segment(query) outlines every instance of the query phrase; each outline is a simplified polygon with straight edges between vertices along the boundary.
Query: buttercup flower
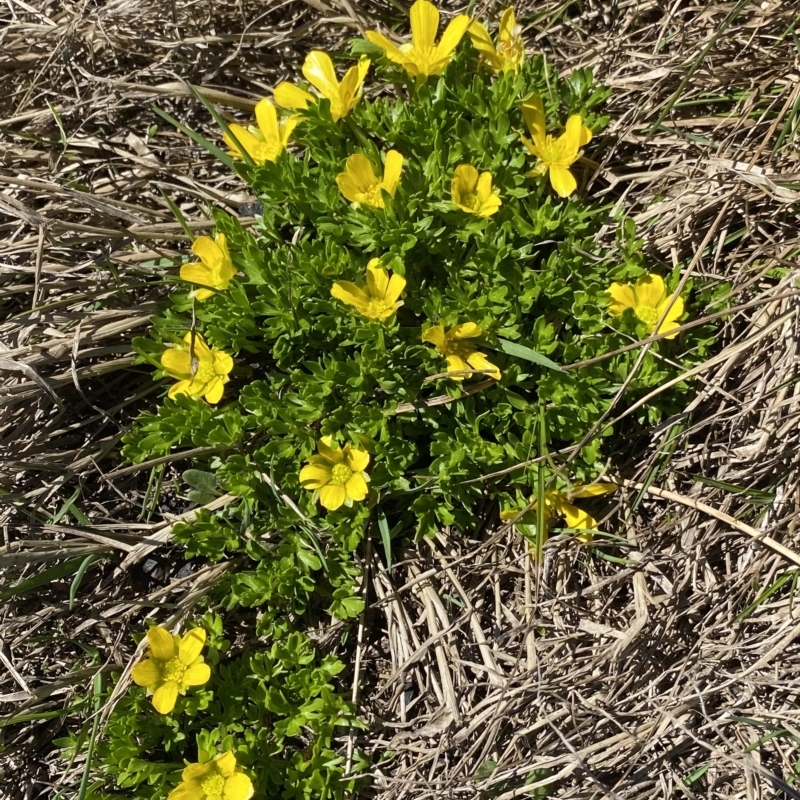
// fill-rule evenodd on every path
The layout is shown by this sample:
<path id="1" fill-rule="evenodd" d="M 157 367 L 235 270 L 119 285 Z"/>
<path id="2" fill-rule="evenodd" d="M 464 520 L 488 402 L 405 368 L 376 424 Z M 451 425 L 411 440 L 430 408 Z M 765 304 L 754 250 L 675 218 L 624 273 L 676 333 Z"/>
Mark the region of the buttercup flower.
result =
<path id="1" fill-rule="evenodd" d="M 410 19 L 412 35 L 411 41 L 398 47 L 383 35 L 375 31 L 367 31 L 365 35 L 369 41 L 382 49 L 389 60 L 402 66 L 410 76 L 425 78 L 430 75 L 440 74 L 449 64 L 453 52 L 470 26 L 471 18 L 467 15 L 460 15 L 452 19 L 447 26 L 438 44 L 434 44 L 439 25 L 439 11 L 429 0 L 417 0 L 410 9 Z"/>
<path id="2" fill-rule="evenodd" d="M 215 349 L 210 349 L 200 334 L 187 332 L 183 340 L 183 347 L 175 347 L 165 350 L 161 357 L 161 363 L 167 375 L 179 381 L 169 389 L 168 396 L 173 399 L 177 394 L 184 393 L 194 398 L 205 397 L 206 401 L 212 404 L 218 403 L 222 397 L 224 384 L 228 382 L 228 375 L 233 367 L 233 359 L 228 353 Z"/>
<path id="3" fill-rule="evenodd" d="M 351 507 L 354 501 L 361 501 L 366 498 L 368 491 L 367 483 L 370 477 L 365 472 L 370 459 L 368 452 L 352 447 L 349 443 L 338 449 L 330 436 L 323 436 L 318 443 L 318 455 L 309 456 L 309 463 L 300 470 L 300 481 L 304 488 L 318 492 L 321 504 L 328 510 L 335 510 L 344 505 Z"/>
<path id="4" fill-rule="evenodd" d="M 501 376 L 500 370 L 488 360 L 484 354 L 476 350 L 474 346 L 465 340 L 482 336 L 482 329 L 472 321 L 455 326 L 445 333 L 444 327 L 440 325 L 433 326 L 422 332 L 422 340 L 434 345 L 439 354 L 446 358 L 448 372 L 480 371 L 486 374 L 490 377 L 499 380 Z M 451 378 L 458 381 L 463 381 L 467 374 L 452 374 Z"/>
<path id="5" fill-rule="evenodd" d="M 349 281 L 336 281 L 332 286 L 331 295 L 341 301 L 354 307 L 359 314 L 368 318 L 382 321 L 390 318 L 403 303 L 398 299 L 406 285 L 406 279 L 398 274 L 392 274 L 391 279 L 387 270 L 380 267 L 380 259 L 372 258 L 367 265 L 366 287 L 363 288 Z"/>
<path id="6" fill-rule="evenodd" d="M 254 787 L 249 777 L 236 769 L 236 760 L 233 752 L 227 752 L 219 755 L 212 761 L 205 764 L 195 763 L 187 765 L 182 774 L 182 782 L 168 796 L 168 800 L 248 800 L 254 795 Z"/>
<path id="7" fill-rule="evenodd" d="M 480 52 L 480 62 L 486 65 L 495 72 L 516 71 L 524 61 L 525 49 L 520 28 L 517 24 L 513 7 L 509 7 L 502 14 L 499 26 L 496 47 L 485 27 L 480 21 L 476 20 L 471 23 L 467 30 L 473 45 Z"/>
<path id="8" fill-rule="evenodd" d="M 544 497 L 545 503 L 545 525 L 549 525 L 550 521 L 556 516 L 564 519 L 568 528 L 585 532 L 577 534 L 577 538 L 584 543 L 592 540 L 592 531 L 597 528 L 597 521 L 589 514 L 572 503 L 576 499 L 600 496 L 615 492 L 617 488 L 616 484 L 606 483 L 584 485 L 576 484 L 571 491 L 563 492 L 556 490 L 547 490 Z M 502 521 L 511 521 L 519 517 L 521 509 L 511 509 L 499 512 Z M 536 508 L 536 498 L 531 498 L 534 512 Z"/>
<path id="9" fill-rule="evenodd" d="M 348 69 L 340 84 L 337 78 L 332 61 L 326 52 L 313 49 L 306 58 L 302 70 L 304 76 L 319 92 L 322 97 L 329 100 L 331 113 L 334 121 L 344 118 L 355 106 L 363 93 L 363 82 L 370 65 L 370 60 L 362 57 L 357 65 Z M 315 96 L 292 83 L 282 82 L 275 88 L 274 95 L 275 102 L 280 106 L 285 108 L 306 109 L 310 103 L 316 102 Z"/>
<path id="10" fill-rule="evenodd" d="M 206 639 L 206 632 L 200 628 L 192 629 L 182 637 L 171 635 L 164 627 L 153 627 L 148 630 L 147 638 L 150 649 L 146 658 L 134 667 L 131 674 L 133 680 L 137 685 L 147 687 L 148 694 L 152 694 L 152 702 L 155 709 L 162 714 L 169 714 L 174 708 L 178 694 L 184 695 L 189 687 L 204 685 L 210 679 L 210 669 L 200 654 Z"/>
<path id="11" fill-rule="evenodd" d="M 386 154 L 383 179 L 376 175 L 372 164 L 368 158 L 362 154 L 355 154 L 348 157 L 345 172 L 339 174 L 336 179 L 338 185 L 342 193 L 350 202 L 369 205 L 378 208 L 384 208 L 384 203 L 381 191 L 385 190 L 393 199 L 398 184 L 404 160 L 402 155 L 394 150 L 389 150 Z"/>
<path id="12" fill-rule="evenodd" d="M 532 176 L 542 176 L 549 172 L 552 188 L 562 197 L 567 197 L 575 191 L 577 183 L 570 170 L 571 165 L 579 158 L 582 149 L 592 138 L 592 132 L 583 125 L 580 115 L 574 114 L 568 118 L 565 132 L 557 138 L 547 133 L 542 99 L 539 95 L 535 95 L 522 105 L 522 112 L 533 141 L 521 137 L 528 150 L 539 159 L 539 163 L 528 174 Z"/>
<path id="13" fill-rule="evenodd" d="M 638 319 L 645 323 L 649 333 L 655 333 L 656 325 L 666 310 L 666 314 L 657 331 L 660 335 L 668 332 L 667 339 L 674 339 L 678 333 L 668 333 L 676 330 L 680 327 L 677 321 L 684 311 L 684 300 L 679 296 L 672 301 L 671 294 L 667 292 L 663 279 L 655 274 L 650 274 L 638 280 L 634 287 L 628 284 L 612 283 L 608 290 L 611 297 L 609 310 L 612 315 L 621 315 L 627 308 L 631 308 Z"/>
<path id="14" fill-rule="evenodd" d="M 244 127 L 235 123 L 229 125 L 230 131 L 257 165 L 263 165 L 267 162 L 274 162 L 286 148 L 292 132 L 296 126 L 299 118 L 295 115 L 285 118 L 279 124 L 276 108 L 268 98 L 262 98 L 255 107 L 255 114 L 258 125 Z M 240 148 L 227 133 L 223 133 L 223 140 L 229 148 L 232 156 L 242 158 L 243 154 Z"/>
<path id="15" fill-rule="evenodd" d="M 192 252 L 202 261 L 185 264 L 180 268 L 180 276 L 183 280 L 220 290 L 224 290 L 228 288 L 230 280 L 235 276 L 236 272 L 228 251 L 225 234 L 219 233 L 213 239 L 207 236 L 199 236 L 192 245 Z M 199 301 L 203 301 L 214 294 L 213 290 L 206 288 L 192 290 L 191 294 Z"/>
<path id="16" fill-rule="evenodd" d="M 452 184 L 451 191 L 453 202 L 460 208 L 469 213 L 486 218 L 497 212 L 501 204 L 501 200 L 497 193 L 492 190 L 492 176 L 488 171 L 479 175 L 476 168 L 466 163 L 456 168 Z"/>

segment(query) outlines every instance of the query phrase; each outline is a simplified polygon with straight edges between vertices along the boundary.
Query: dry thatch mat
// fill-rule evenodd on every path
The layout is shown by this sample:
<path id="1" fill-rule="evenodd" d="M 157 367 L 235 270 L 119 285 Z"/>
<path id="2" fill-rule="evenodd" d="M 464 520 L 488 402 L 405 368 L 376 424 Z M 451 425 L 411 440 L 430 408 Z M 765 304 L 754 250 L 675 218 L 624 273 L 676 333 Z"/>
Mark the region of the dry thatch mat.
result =
<path id="1" fill-rule="evenodd" d="M 349 681 L 370 731 L 354 743 L 371 755 L 394 753 L 376 769 L 371 793 L 380 798 L 443 798 L 556 796 L 596 798 L 797 797 L 800 732 L 800 610 L 793 603 L 800 544 L 798 531 L 800 410 L 797 385 L 800 77 L 797 4 L 791 0 L 713 3 L 687 0 L 590 0 L 581 4 L 526 0 L 517 7 L 531 49 L 543 51 L 561 69 L 589 66 L 615 90 L 608 107 L 615 121 L 597 151 L 603 154 L 591 191 L 632 211 L 654 254 L 704 279 L 733 281 L 739 308 L 722 327 L 717 354 L 691 376 L 698 393 L 689 407 L 642 442 L 607 528 L 628 539 L 621 564 L 590 557 L 566 536 L 551 540 L 538 573 L 517 536 L 505 529 L 439 537 L 410 548 L 389 574 L 371 553 L 365 553 L 365 594 L 372 604 L 360 622 Z M 186 242 L 161 193 L 171 196 L 198 229 L 206 227 L 211 203 L 235 210 L 252 199 L 224 168 L 149 110 L 152 102 L 214 139 L 214 124 L 184 86 L 190 80 L 226 111 L 248 110 L 314 46 L 338 47 L 369 18 L 385 24 L 404 10 L 400 2 L 334 0 L 240 1 L 236 3 L 46 0 L 10 0 L 0 14 L 0 428 L 3 542 L 0 632 L 0 795 L 11 797 L 71 796 L 84 765 L 60 763 L 52 741 L 76 721 L 74 705 L 89 692 L 93 674 L 129 664 L 145 615 L 181 615 L 215 578 L 211 567 L 160 586 L 133 569 L 120 582 L 113 569 L 143 536 L 164 535 L 184 505 L 174 492 L 154 492 L 148 467 L 126 468 L 117 445 L 132 417 L 159 394 L 147 370 L 131 367 L 130 337 L 145 330 L 160 293 L 159 277 Z"/>

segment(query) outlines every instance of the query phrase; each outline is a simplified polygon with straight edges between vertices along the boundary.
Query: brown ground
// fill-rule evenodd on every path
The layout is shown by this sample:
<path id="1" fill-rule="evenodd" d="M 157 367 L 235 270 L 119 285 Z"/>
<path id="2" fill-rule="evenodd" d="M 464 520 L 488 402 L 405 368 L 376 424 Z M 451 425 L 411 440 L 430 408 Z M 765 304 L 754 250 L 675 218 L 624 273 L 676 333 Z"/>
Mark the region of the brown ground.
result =
<path id="1" fill-rule="evenodd" d="M 562 70 L 588 65 L 612 88 L 611 124 L 592 191 L 633 213 L 654 255 L 698 278 L 732 281 L 740 309 L 723 324 L 717 353 L 695 376 L 697 396 L 682 418 L 653 432 L 607 526 L 628 540 L 623 564 L 590 559 L 570 541 L 553 540 L 539 578 L 513 533 L 468 540 L 447 536 L 418 545 L 390 575 L 367 552 L 367 578 L 377 600 L 364 619 L 356 668 L 346 680 L 361 686 L 360 712 L 373 728 L 358 744 L 370 754 L 395 753 L 375 771 L 374 795 L 387 798 L 524 797 L 537 785 L 558 798 L 798 797 L 800 619 L 793 599 L 800 549 L 798 456 L 800 409 L 796 379 L 800 92 L 800 7 L 790 0 L 718 3 L 654 0 L 525 1 L 518 9 L 532 49 L 541 49 Z M 313 46 L 341 46 L 363 20 L 397 18 L 401 3 L 336 0 L 149 3 L 142 0 L 10 0 L 0 13 L 0 444 L 2 612 L 0 616 L 0 796 L 25 797 L 73 796 L 82 764 L 60 764 L 51 742 L 79 718 L 95 672 L 129 662 L 132 626 L 142 626 L 142 597 L 184 608 L 215 576 L 207 569 L 170 585 L 132 569 L 121 581 L 113 570 L 142 536 L 163 532 L 183 503 L 167 485 L 160 492 L 148 483 L 151 467 L 127 469 L 118 456 L 119 439 L 133 416 L 159 396 L 147 369 L 131 366 L 130 337 L 145 330 L 160 293 L 157 277 L 186 244 L 160 189 L 201 229 L 212 204 L 235 209 L 251 200 L 237 179 L 148 108 L 154 102 L 211 139 L 218 135 L 206 111 L 186 94 L 184 80 L 202 86 L 222 108 L 247 110 Z"/>

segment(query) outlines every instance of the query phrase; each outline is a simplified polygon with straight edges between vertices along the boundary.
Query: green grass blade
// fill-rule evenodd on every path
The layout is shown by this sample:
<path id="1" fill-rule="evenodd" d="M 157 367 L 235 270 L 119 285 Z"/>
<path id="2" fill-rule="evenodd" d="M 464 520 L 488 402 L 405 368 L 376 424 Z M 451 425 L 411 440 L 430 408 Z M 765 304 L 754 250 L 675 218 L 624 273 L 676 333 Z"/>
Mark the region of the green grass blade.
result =
<path id="1" fill-rule="evenodd" d="M 99 670 L 93 681 L 94 709 L 94 717 L 92 729 L 89 739 L 87 750 L 86 760 L 82 777 L 77 796 L 77 800 L 85 800 L 87 792 L 89 776 L 99 726 L 100 716 L 100 712 L 102 705 L 102 674 Z"/>
<path id="2" fill-rule="evenodd" d="M 530 348 L 504 339 L 498 339 L 499 348 L 494 348 L 508 355 L 526 360 L 559 372 L 563 371 L 561 367 L 553 361 Z"/>
<path id="3" fill-rule="evenodd" d="M 173 117 L 167 112 L 154 105 L 149 108 L 155 113 L 161 117 L 217 158 L 223 163 L 232 171 L 234 171 L 234 159 L 227 153 L 200 134 L 192 130 Z"/>
<path id="4" fill-rule="evenodd" d="M 92 554 L 86 557 L 79 567 L 71 584 L 69 594 L 69 610 L 73 611 L 76 596 L 82 580 L 90 566 L 98 560 L 100 556 Z"/>

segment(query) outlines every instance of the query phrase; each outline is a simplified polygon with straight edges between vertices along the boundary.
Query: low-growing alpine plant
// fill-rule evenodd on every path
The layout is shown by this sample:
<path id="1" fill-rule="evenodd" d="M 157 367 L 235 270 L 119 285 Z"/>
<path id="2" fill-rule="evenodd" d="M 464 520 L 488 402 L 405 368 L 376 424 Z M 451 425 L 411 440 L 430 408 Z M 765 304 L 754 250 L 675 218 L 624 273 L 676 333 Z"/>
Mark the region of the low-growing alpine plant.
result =
<path id="1" fill-rule="evenodd" d="M 302 630 L 314 608 L 346 621 L 364 610 L 354 552 L 368 536 L 383 550 L 395 538 L 428 536 L 447 526 L 455 536 L 473 530 L 481 514 L 515 523 L 524 536 L 532 523 L 565 524 L 586 544 L 598 522 L 579 503 L 612 492 L 614 485 L 596 483 L 615 427 L 605 419 L 622 384 L 627 404 L 703 358 L 714 334 L 702 326 L 681 331 L 680 324 L 710 299 L 710 290 L 687 283 L 677 296 L 678 272 L 645 264 L 642 242 L 610 200 L 594 200 L 593 152 L 604 147 L 602 105 L 608 94 L 584 68 L 563 79 L 537 54 L 527 54 L 513 9 L 504 10 L 498 25 L 460 14 L 440 29 L 439 12 L 426 0 L 411 7 L 411 37 L 400 44 L 382 32 L 368 31 L 341 65 L 319 50 L 309 53 L 296 79 L 282 83 L 255 107 L 255 121 L 223 124 L 220 133 L 241 178 L 261 204 L 252 228 L 222 210 L 214 213 L 216 233 L 196 238 L 191 249 L 200 260 L 176 268 L 174 289 L 150 336 L 133 342 L 142 360 L 171 381 L 157 410 L 143 414 L 126 440 L 124 455 L 136 462 L 199 446 L 217 453 L 185 474 L 204 477 L 202 498 L 225 492 L 238 499 L 217 512 L 199 510 L 194 524 L 176 526 L 175 536 L 191 557 L 240 558 L 205 602 L 231 613 L 255 608 L 253 633 L 267 649 L 239 654 L 230 667 L 221 660 L 206 685 L 182 696 L 206 674 L 183 647 L 151 632 L 152 666 L 139 665 L 133 675 L 170 725 L 166 758 L 147 753 L 156 740 L 141 736 L 133 750 L 113 738 L 131 735 L 132 716 L 145 706 L 141 694 L 126 698 L 114 714 L 104 758 L 154 764 L 153 771 L 103 768 L 125 788 L 148 780 L 152 798 L 213 796 L 244 798 L 251 780 L 258 796 L 339 798 L 350 790 L 333 731 L 358 722 L 329 682 L 343 665 L 309 646 Z M 306 653 L 308 669 L 322 670 L 293 703 L 311 702 L 302 723 L 281 725 L 296 712 L 280 690 L 279 663 L 288 641 Z M 236 691 L 219 687 L 233 672 L 265 689 L 245 700 L 265 707 L 235 716 Z M 678 406 L 682 384 L 641 409 L 633 424 L 650 424 Z M 558 465 L 558 452 L 576 446 L 597 425 L 599 434 Z M 659 333 L 643 358 L 626 344 Z M 177 703 L 187 721 L 165 715 Z M 548 467 L 529 463 L 548 452 Z M 310 746 L 289 745 L 301 732 Z"/>

